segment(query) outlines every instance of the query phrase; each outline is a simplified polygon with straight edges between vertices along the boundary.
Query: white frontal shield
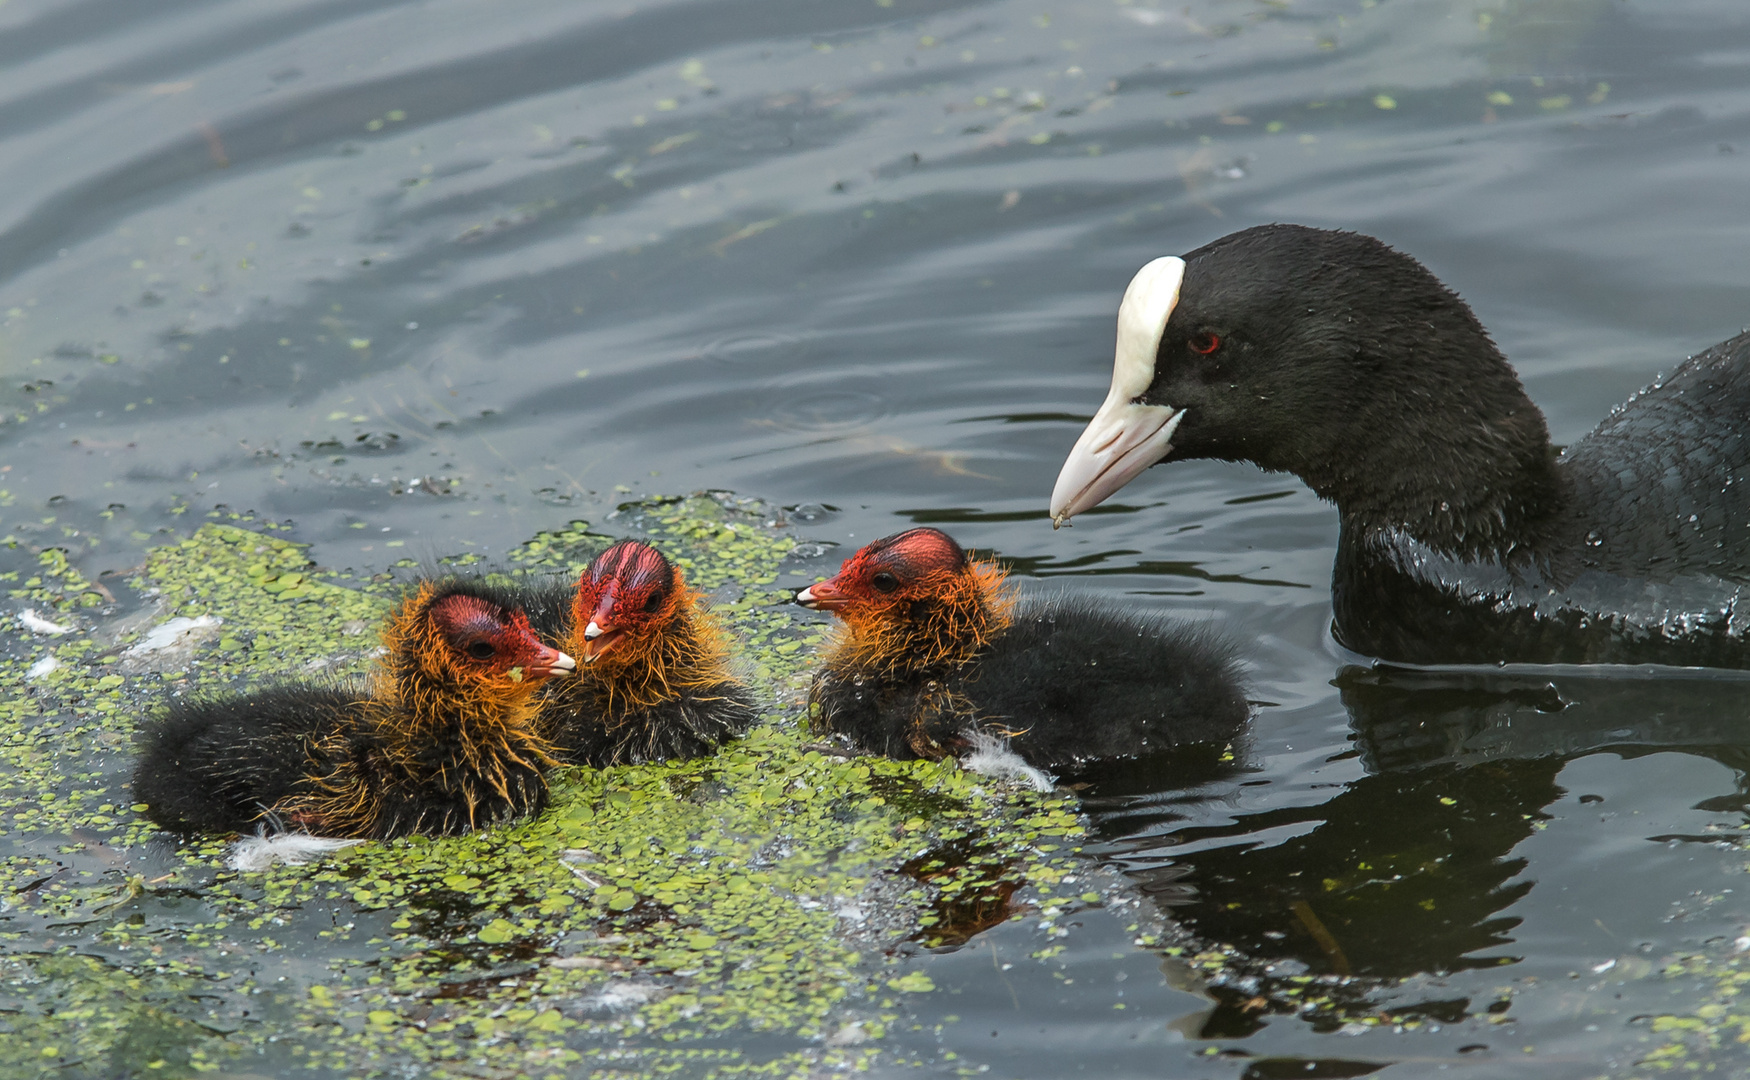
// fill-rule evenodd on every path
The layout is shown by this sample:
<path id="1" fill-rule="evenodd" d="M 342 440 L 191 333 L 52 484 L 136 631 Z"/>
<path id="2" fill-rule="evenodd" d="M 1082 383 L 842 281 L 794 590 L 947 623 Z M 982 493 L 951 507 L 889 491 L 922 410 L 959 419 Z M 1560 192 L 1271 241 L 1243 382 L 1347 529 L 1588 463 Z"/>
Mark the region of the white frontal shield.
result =
<path id="1" fill-rule="evenodd" d="M 1156 358 L 1165 326 L 1177 302 L 1186 264 L 1178 257 L 1162 257 L 1147 264 L 1132 278 L 1119 308 L 1113 379 L 1106 399 L 1069 454 L 1059 474 L 1049 505 L 1054 528 L 1065 524 L 1074 515 L 1099 504 L 1172 450 L 1170 438 L 1184 415 L 1184 410 L 1138 402 L 1154 379 Z"/>

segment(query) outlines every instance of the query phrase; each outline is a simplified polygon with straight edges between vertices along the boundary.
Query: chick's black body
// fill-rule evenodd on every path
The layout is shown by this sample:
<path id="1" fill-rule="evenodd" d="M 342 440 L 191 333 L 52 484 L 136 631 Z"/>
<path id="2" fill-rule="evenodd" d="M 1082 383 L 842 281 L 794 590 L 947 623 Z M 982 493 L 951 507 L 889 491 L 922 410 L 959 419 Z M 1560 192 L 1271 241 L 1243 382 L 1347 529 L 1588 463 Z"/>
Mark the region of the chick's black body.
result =
<path id="1" fill-rule="evenodd" d="M 1137 756 L 1183 743 L 1230 740 L 1238 734 L 1249 716 L 1233 650 L 1205 631 L 1182 623 L 1108 609 L 1088 599 L 1060 597 L 1021 602 L 1009 625 L 967 661 L 897 673 L 832 664 L 817 674 L 811 697 L 823 728 L 845 734 L 865 750 L 901 758 L 936 757 L 969 749 L 968 730 L 1009 737 L 1009 748 L 1035 767 L 1056 768 L 1091 759 Z"/>
<path id="2" fill-rule="evenodd" d="M 543 641 L 559 646 L 571 635 L 574 592 L 573 583 L 564 577 L 540 575 L 510 591 L 510 602 L 515 603 L 526 613 L 531 628 Z"/>
<path id="3" fill-rule="evenodd" d="M 324 733 L 348 728 L 362 695 L 337 688 L 290 684 L 235 698 L 208 697 L 174 701 L 165 716 L 148 727 L 142 739 L 134 786 L 135 799 L 148 805 L 150 818 L 164 829 L 184 834 L 248 831 L 277 803 L 296 792 L 305 781 Z"/>
<path id="4" fill-rule="evenodd" d="M 1342 531 L 1332 579 L 1336 629 L 1341 642 L 1362 653 L 1410 663 L 1613 662 L 1750 667 L 1750 333 L 1701 352 L 1612 413 L 1594 432 L 1557 455 L 1541 414 L 1467 305 L 1417 262 L 1370 237 L 1278 224 L 1237 232 L 1187 255 L 1179 301 L 1168 319 L 1144 401 L 1185 410 L 1169 456 L 1242 460 L 1298 475 L 1339 510 Z"/>
<path id="5" fill-rule="evenodd" d="M 386 625 L 388 652 L 374 687 L 290 682 L 241 695 L 176 698 L 140 732 L 133 792 L 154 822 L 169 831 L 188 834 L 296 828 L 327 836 L 386 839 L 414 834 L 451 835 L 540 812 L 548 801 L 542 766 L 551 762 L 544 745 L 519 715 L 533 718 L 532 704 L 503 706 L 419 663 L 418 651 L 440 647 L 437 636 L 422 629 L 435 602 L 462 597 L 494 612 L 514 611 L 514 597 L 477 581 L 450 579 L 417 585 Z M 508 689 L 527 699 L 535 688 L 513 678 Z"/>
<path id="6" fill-rule="evenodd" d="M 365 711 L 365 691 L 290 683 L 236 698 L 205 697 L 173 702 L 167 715 L 147 730 L 136 771 L 135 798 L 149 806 L 148 816 L 162 828 L 185 835 L 251 831 L 262 825 L 322 827 L 320 823 L 278 819 L 275 807 L 316 794 L 322 785 L 343 777 L 357 782 L 373 810 L 363 837 L 382 840 L 414 834 L 451 835 L 540 813 L 548 802 L 548 789 L 539 768 L 515 762 L 506 764 L 505 791 L 464 792 L 465 775 L 454 767 L 454 738 L 427 740 L 410 760 L 388 753 L 381 731 Z"/>
<path id="7" fill-rule="evenodd" d="M 739 683 L 727 682 L 715 686 L 684 690 L 668 701 L 617 713 L 583 708 L 562 709 L 543 730 L 555 746 L 556 756 L 564 763 L 597 767 L 698 758 L 712 754 L 727 741 L 744 733 L 758 717 L 751 695 Z M 579 691 L 571 687 L 556 687 L 548 694 L 571 696 Z"/>

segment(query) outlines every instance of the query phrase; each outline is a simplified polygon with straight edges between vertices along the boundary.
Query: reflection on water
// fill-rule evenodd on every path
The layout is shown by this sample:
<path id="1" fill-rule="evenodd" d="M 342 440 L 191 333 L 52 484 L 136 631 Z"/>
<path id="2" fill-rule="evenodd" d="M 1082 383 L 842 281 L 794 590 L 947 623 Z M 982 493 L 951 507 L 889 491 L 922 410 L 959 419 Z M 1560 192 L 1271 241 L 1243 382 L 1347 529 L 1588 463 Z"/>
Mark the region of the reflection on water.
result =
<path id="1" fill-rule="evenodd" d="M 1259 958 L 1294 957 L 1304 965 L 1296 971 L 1395 977 L 1426 971 L 1453 971 L 1512 962 L 1509 932 L 1516 921 L 1495 919 L 1494 914 L 1531 890 L 1529 881 L 1511 882 L 1526 866 L 1509 852 L 1530 834 L 1538 811 L 1556 796 L 1557 761 L 1505 762 L 1466 770 L 1445 765 L 1425 772 L 1368 776 L 1317 807 L 1264 811 L 1228 828 L 1185 828 L 1174 834 L 1175 842 L 1198 849 L 1174 858 L 1181 918 L 1211 940 L 1230 941 Z M 1146 856 L 1146 849 L 1124 848 L 1125 860 Z"/>
<path id="2" fill-rule="evenodd" d="M 1248 808 L 1217 823 L 1201 823 L 1212 798 L 1246 803 L 1235 770 L 1176 761 L 1096 779 L 1086 803 L 1099 829 L 1099 854 L 1133 878 L 1141 892 L 1200 938 L 1236 945 L 1248 962 L 1216 983 L 1218 1006 L 1200 1029 L 1206 1039 L 1251 1035 L 1274 1013 L 1298 1013 L 1331 1031 L 1359 1016 L 1435 1017 L 1447 1025 L 1506 1012 L 1497 988 L 1508 969 L 1534 965 L 1533 945 L 1548 932 L 1523 930 L 1541 891 L 1565 891 L 1576 876 L 1592 891 L 1621 888 L 1682 897 L 1687 890 L 1636 886 L 1644 860 L 1619 850 L 1603 865 L 1537 863 L 1526 842 L 1575 810 L 1614 819 L 1627 800 L 1630 835 L 1644 847 L 1735 849 L 1750 791 L 1750 680 L 1731 673 L 1524 668 L 1504 673 L 1381 668 L 1344 667 L 1336 680 L 1353 729 L 1354 754 L 1369 770 L 1328 799 L 1300 806 Z M 1575 763 L 1594 763 L 1600 753 L 1626 760 L 1674 754 L 1716 762 L 1728 772 L 1724 786 L 1674 791 L 1662 815 L 1641 816 L 1634 794 L 1570 788 Z M 1600 1013 L 1622 1022 L 1659 1004 L 1669 991 L 1657 982 L 1619 991 Z M 1613 949 L 1639 954 L 1622 971 L 1644 979 L 1668 946 L 1607 931 Z M 1344 976 L 1314 1008 L 1307 1005 L 1300 986 L 1307 976 Z M 1595 897 L 1577 906 L 1601 926 L 1618 903 Z M 1595 968 L 1601 973 L 1619 966 L 1612 951 Z"/>
<path id="3" fill-rule="evenodd" d="M 896 1058 L 1027 1075 L 1348 1076 L 1397 1060 L 1566 1077 L 1628 1072 L 1659 1041 L 1637 1014 L 1685 1013 L 1712 990 L 1659 972 L 1666 958 L 1735 940 L 1745 786 L 1743 686 L 1677 674 L 1417 673 L 1347 667 L 1327 636 L 1335 516 L 1298 484 L 1245 467 L 1203 461 L 1155 471 L 1066 530 L 1050 530 L 1043 505 L 1061 459 L 1107 388 L 1116 300 L 1137 265 L 1251 224 L 1281 220 L 1367 231 L 1417 255 L 1473 304 L 1567 444 L 1661 368 L 1740 329 L 1745 319 L 1750 32 L 1732 0 L 1637 6 L 1596 0 L 1335 0 L 774 2 L 649 0 L 613 7 L 535 1 L 308 4 L 12 0 L 0 12 L 0 538 L 0 573 L 28 574 L 52 547 L 104 583 L 221 505 L 281 522 L 325 564 L 376 575 L 407 558 L 494 552 L 578 518 L 601 522 L 628 496 L 721 488 L 772 499 L 803 543 L 779 584 L 801 586 L 871 538 L 930 523 L 1005 561 L 1028 588 L 1071 588 L 1206 623 L 1244 643 L 1259 715 L 1231 758 L 1190 753 L 1077 775 L 1108 860 L 1131 876 L 1143 904 L 1245 957 L 1224 982 L 1136 945 L 1133 912 L 1088 908 L 1064 939 L 1010 922 L 919 960 L 944 990 L 912 1000 L 922 1034 L 891 1033 Z M 1011 901 L 999 884 L 948 915 L 963 930 L 982 928 Z M 142 1019 L 142 1046 L 168 1045 L 186 1024 Z M 1716 1060 L 1740 1068 L 1742 1046 L 1722 1038 Z"/>
<path id="4" fill-rule="evenodd" d="M 1750 679 L 1736 673 L 1648 669 L 1592 673 L 1583 668 L 1526 668 L 1504 673 L 1397 669 L 1383 665 L 1375 669 L 1341 668 L 1335 681 L 1353 719 L 1363 760 L 1372 771 L 1391 772 L 1445 764 L 1468 766 L 1504 759 L 1567 759 L 1606 749 L 1630 753 L 1682 748 L 1728 763 L 1742 746 L 1750 746 Z"/>

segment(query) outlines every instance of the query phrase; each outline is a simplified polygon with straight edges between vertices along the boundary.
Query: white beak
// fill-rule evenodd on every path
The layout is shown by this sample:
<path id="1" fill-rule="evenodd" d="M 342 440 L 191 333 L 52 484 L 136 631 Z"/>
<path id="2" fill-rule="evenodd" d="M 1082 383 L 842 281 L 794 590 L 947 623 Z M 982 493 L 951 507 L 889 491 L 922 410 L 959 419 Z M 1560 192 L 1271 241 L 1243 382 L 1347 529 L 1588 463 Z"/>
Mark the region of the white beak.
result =
<path id="1" fill-rule="evenodd" d="M 1165 326 L 1178 300 L 1185 266 L 1182 258 L 1166 257 L 1151 261 L 1136 274 L 1127 289 L 1119 310 L 1113 379 L 1108 396 L 1073 448 L 1060 471 L 1049 505 L 1054 528 L 1066 524 L 1069 518 L 1100 503 L 1172 451 L 1171 437 L 1186 413 L 1167 405 L 1149 405 L 1137 401 L 1154 380 L 1156 358 Z"/>
<path id="2" fill-rule="evenodd" d="M 592 619 L 585 628 L 584 635 L 586 640 L 593 640 L 598 637 L 604 632 L 594 620 Z"/>
<path id="3" fill-rule="evenodd" d="M 812 586 L 810 586 L 797 593 L 794 599 L 797 603 L 806 604 L 813 601 Z"/>

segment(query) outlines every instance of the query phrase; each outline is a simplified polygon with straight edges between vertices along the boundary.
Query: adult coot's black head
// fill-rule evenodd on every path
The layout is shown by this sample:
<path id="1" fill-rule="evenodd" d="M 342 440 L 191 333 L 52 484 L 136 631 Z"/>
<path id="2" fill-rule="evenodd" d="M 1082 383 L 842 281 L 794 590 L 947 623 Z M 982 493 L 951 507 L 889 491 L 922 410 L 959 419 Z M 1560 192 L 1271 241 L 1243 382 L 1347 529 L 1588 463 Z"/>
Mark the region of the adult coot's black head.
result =
<path id="1" fill-rule="evenodd" d="M 1551 456 L 1543 417 L 1526 396 L 1515 374 L 1465 304 L 1416 261 L 1367 236 L 1274 224 L 1234 233 L 1187 255 L 1152 262 L 1133 282 L 1121 309 L 1113 391 L 1063 468 L 1050 508 L 1056 524 L 1100 502 L 1148 465 L 1169 456 L 1249 460 L 1267 469 L 1293 472 L 1348 514 L 1368 523 L 1401 524 L 1441 547 L 1465 549 L 1523 531 L 1523 517 L 1551 484 Z M 1163 420 L 1171 442 L 1135 436 Z M 1139 443 L 1126 461 L 1105 447 L 1124 449 L 1128 440 Z"/>
<path id="2" fill-rule="evenodd" d="M 1403 660 L 1651 660 L 1750 667 L 1750 334 L 1700 354 L 1630 402 L 1558 460 L 1542 416 L 1469 308 L 1420 264 L 1369 236 L 1274 224 L 1233 233 L 1180 258 L 1156 259 L 1136 275 L 1120 307 L 1113 388 L 1063 466 L 1050 504 L 1054 525 L 1099 503 L 1153 463 L 1178 456 L 1242 460 L 1297 475 L 1338 508 L 1344 526 L 1333 587 L 1339 637 L 1361 651 Z"/>

